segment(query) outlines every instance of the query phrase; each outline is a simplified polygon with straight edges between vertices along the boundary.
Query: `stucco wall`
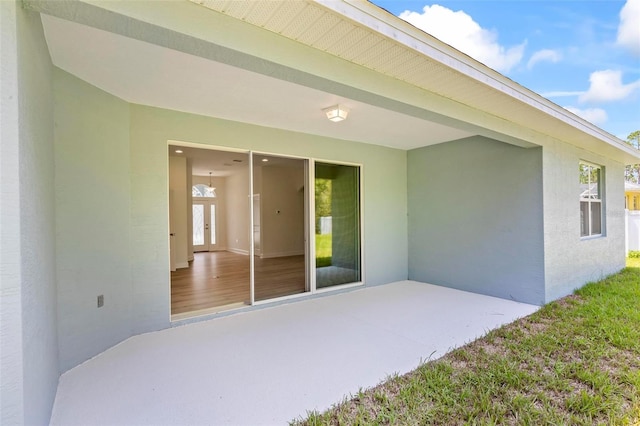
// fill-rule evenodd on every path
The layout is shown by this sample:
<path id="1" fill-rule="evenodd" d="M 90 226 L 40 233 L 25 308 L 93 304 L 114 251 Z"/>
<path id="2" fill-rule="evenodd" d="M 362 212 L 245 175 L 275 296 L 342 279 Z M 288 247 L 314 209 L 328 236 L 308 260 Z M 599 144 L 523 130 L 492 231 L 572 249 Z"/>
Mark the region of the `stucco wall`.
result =
<path id="1" fill-rule="evenodd" d="M 58 324 L 60 368 L 64 371 L 97 354 L 131 335 L 131 263 L 136 260 L 135 251 L 130 250 L 130 207 L 129 104 L 86 83 L 59 69 L 54 69 L 55 101 L 55 145 L 56 241 L 58 296 Z M 104 295 L 104 307 L 97 308 L 97 295 Z M 167 187 L 167 176 L 161 184 Z M 163 212 L 166 218 L 168 210 L 165 206 Z"/>
<path id="2" fill-rule="evenodd" d="M 543 260 L 542 213 L 542 156 L 540 148 L 523 149 L 481 137 L 475 137 L 408 151 L 409 279 L 535 304 L 541 304 L 545 301 Z"/>
<path id="3" fill-rule="evenodd" d="M 0 204 L 0 353 L 0 375 L 2 379 L 0 397 L 0 424 L 20 424 L 23 420 L 23 374 L 22 319 L 20 229 L 19 130 L 18 85 L 18 43 L 16 2 L 2 1 L 0 5 L 0 33 L 1 37 L 0 62 L 0 193 L 2 197 Z"/>
<path id="4" fill-rule="evenodd" d="M 15 1 L 2 1 L 0 5 L 0 22 L 2 45 L 0 82 L 2 99 L 1 118 L 1 186 L 2 200 L 0 204 L 1 242 L 0 340 L 2 389 L 0 393 L 0 424 L 47 424 L 55 395 L 59 375 L 57 361 L 54 209 L 53 186 L 53 120 L 51 78 L 51 63 L 44 38 L 39 15 L 26 12 Z"/>
<path id="5" fill-rule="evenodd" d="M 587 282 L 596 280 L 620 270 L 625 266 L 625 245 L 623 165 L 591 153 L 560 142 L 551 142 L 543 148 L 545 269 L 546 294 L 545 301 L 549 302 L 566 295 Z M 579 185 L 578 166 L 580 160 L 591 162 L 605 167 L 605 236 L 593 239 L 580 239 Z"/>
<path id="6" fill-rule="evenodd" d="M 20 120 L 20 174 L 21 258 L 24 383 L 24 424 L 44 424 L 48 421 L 57 386 L 58 373 L 57 362 L 58 343 L 56 326 L 57 310 L 55 299 L 56 293 L 55 270 L 55 225 L 53 139 L 53 125 L 52 66 L 39 15 L 18 9 L 18 53 Z"/>

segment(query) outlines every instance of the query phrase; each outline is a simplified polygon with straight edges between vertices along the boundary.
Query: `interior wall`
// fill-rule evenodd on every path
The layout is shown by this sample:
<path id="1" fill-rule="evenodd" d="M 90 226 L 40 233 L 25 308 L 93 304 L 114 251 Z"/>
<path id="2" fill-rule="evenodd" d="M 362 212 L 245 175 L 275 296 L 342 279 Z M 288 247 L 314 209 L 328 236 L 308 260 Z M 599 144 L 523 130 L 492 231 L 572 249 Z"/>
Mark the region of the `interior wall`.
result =
<path id="1" fill-rule="evenodd" d="M 409 278 L 415 280 L 533 304 L 543 304 L 545 300 L 544 281 L 544 250 L 542 208 L 542 154 L 540 148 L 525 149 L 480 137 L 475 137 L 408 151 L 409 267 Z"/>
<path id="2" fill-rule="evenodd" d="M 237 253 L 249 255 L 250 249 L 250 223 L 249 170 L 246 166 L 226 178 L 226 188 L 227 192 L 225 205 L 226 209 L 227 225 L 226 229 L 227 245 L 227 250 Z M 248 157 L 246 161 L 248 164 Z"/>
<path id="3" fill-rule="evenodd" d="M 188 233 L 188 210 L 192 208 L 188 200 L 188 194 L 187 187 L 188 183 L 187 162 L 185 157 L 169 156 L 169 190 L 173 192 L 172 203 L 170 210 L 174 226 L 173 235 L 175 247 L 175 265 L 177 269 L 188 267 L 189 245 L 190 236 Z"/>
<path id="4" fill-rule="evenodd" d="M 262 180 L 260 196 L 261 224 L 261 257 L 265 258 L 298 255 L 304 254 L 304 195 L 305 177 L 303 168 L 271 166 L 262 167 Z"/>
<path id="5" fill-rule="evenodd" d="M 544 191 L 544 228 L 546 303 L 564 296 L 590 281 L 596 281 L 625 267 L 624 171 L 624 165 L 561 142 L 549 142 L 543 149 Z M 605 236 L 589 239 L 580 239 L 579 181 L 578 166 L 581 160 L 604 166 L 604 202 Z"/>
<path id="6" fill-rule="evenodd" d="M 0 205 L 0 251 L 2 255 L 0 287 L 0 334 L 2 390 L 0 400 L 0 424 L 48 424 L 59 377 L 56 321 L 55 242 L 54 213 L 53 108 L 51 72 L 52 67 L 44 37 L 39 15 L 24 11 L 19 2 L 3 1 L 0 5 L 1 54 L 0 85 L 2 96 L 0 111 L 1 152 L 0 161 L 2 201 Z"/>
<path id="7" fill-rule="evenodd" d="M 58 288 L 58 325 L 60 369 L 64 371 L 101 352 L 131 335 L 131 300 L 134 296 L 131 283 L 131 265 L 139 262 L 138 256 L 145 247 L 136 246 L 132 251 L 130 244 L 132 225 L 130 217 L 130 200 L 132 189 L 130 178 L 129 131 L 129 104 L 90 85 L 63 71 L 56 68 L 54 72 L 55 128 L 55 164 L 57 284 Z M 167 228 L 167 199 L 160 210 L 165 219 L 163 231 Z M 104 307 L 97 308 L 97 295 L 104 295 Z M 166 173 L 159 185 L 166 187 L 167 178 Z M 162 272 L 168 275 L 168 260 Z M 166 242 L 168 232 L 162 232 Z M 147 232 L 159 232 L 156 228 Z"/>
<path id="8" fill-rule="evenodd" d="M 133 324 L 135 333 L 169 327 L 169 297 L 168 254 L 166 205 L 168 196 L 166 185 L 167 141 L 178 139 L 187 142 L 301 157 L 312 157 L 329 161 L 362 163 L 363 186 L 364 262 L 367 286 L 407 279 L 407 196 L 406 151 L 268 128 L 138 105 L 131 105 L 131 175 L 132 245 L 137 251 L 132 273 L 134 290 Z M 227 195 L 234 193 L 232 178 L 227 178 Z M 228 208 L 228 222 L 237 215 L 232 208 Z M 233 237 L 229 235 L 229 246 L 234 242 Z M 237 186 L 247 188 L 247 183 Z"/>

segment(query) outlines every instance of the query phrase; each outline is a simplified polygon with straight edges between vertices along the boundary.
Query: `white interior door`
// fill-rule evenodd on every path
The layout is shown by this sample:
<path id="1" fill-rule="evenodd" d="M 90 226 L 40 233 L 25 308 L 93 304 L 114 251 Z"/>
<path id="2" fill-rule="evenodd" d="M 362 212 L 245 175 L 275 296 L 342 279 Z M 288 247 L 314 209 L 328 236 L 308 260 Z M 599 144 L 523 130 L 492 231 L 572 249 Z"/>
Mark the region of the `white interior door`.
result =
<path id="1" fill-rule="evenodd" d="M 195 201 L 192 203 L 193 223 L 193 236 L 192 234 L 194 252 L 213 251 L 217 249 L 217 210 L 216 202 L 211 199 L 206 201 Z"/>

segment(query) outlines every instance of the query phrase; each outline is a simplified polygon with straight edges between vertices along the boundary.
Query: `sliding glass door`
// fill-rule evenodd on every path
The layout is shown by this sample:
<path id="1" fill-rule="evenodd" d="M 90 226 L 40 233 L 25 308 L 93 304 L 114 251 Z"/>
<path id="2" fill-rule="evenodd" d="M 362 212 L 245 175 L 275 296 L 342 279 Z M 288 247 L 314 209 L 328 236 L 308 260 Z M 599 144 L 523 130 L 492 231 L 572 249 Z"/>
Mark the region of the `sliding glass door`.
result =
<path id="1" fill-rule="evenodd" d="M 318 289 L 361 281 L 360 212 L 360 172 L 358 166 L 340 165 L 315 162 L 315 244 L 316 288 Z"/>
<path id="2" fill-rule="evenodd" d="M 270 155 L 253 154 L 253 210 L 254 282 L 254 293 L 256 302 L 305 292 L 309 290 L 307 283 L 307 254 L 306 205 L 306 170 L 307 160 Z"/>
<path id="3" fill-rule="evenodd" d="M 171 274 L 171 314 L 174 319 L 207 314 L 273 300 L 362 282 L 361 257 L 360 166 L 334 164 L 302 158 L 294 158 L 262 153 L 230 151 L 183 146 L 169 146 L 169 178 L 172 244 L 170 256 L 182 255 L 183 259 Z M 177 236 L 184 237 L 177 243 Z"/>

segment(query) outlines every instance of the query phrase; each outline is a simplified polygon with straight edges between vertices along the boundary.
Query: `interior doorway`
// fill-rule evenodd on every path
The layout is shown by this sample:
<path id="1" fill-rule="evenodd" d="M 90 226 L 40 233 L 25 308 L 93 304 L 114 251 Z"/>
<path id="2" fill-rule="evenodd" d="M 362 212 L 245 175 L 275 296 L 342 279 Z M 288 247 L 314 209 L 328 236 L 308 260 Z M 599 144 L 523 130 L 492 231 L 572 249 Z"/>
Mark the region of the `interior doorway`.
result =
<path id="1" fill-rule="evenodd" d="M 197 200 L 192 201 L 192 243 L 194 252 L 215 251 L 217 248 L 217 212 L 216 210 L 217 204 L 215 200 L 207 200 L 205 201 Z"/>

